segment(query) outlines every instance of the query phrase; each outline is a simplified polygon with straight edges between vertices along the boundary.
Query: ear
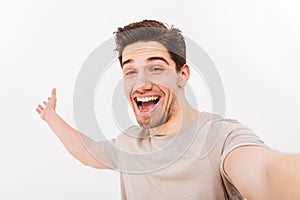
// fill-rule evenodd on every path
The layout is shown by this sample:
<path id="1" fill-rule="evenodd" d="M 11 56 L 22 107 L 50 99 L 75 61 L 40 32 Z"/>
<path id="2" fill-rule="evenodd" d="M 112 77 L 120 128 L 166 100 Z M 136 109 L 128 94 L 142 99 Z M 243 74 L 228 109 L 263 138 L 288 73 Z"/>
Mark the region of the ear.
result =
<path id="1" fill-rule="evenodd" d="M 183 66 L 181 70 L 178 74 L 179 76 L 178 75 L 178 80 L 177 85 L 182 88 L 186 85 L 188 80 L 189 80 L 190 74 L 190 67 L 187 64 L 183 65 Z"/>

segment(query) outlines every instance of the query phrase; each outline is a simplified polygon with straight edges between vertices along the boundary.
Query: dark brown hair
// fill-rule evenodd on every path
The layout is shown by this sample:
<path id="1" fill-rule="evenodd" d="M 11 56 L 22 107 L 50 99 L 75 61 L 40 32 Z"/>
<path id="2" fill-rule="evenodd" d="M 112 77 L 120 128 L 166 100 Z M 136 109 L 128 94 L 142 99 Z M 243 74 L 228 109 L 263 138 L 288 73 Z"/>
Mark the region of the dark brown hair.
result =
<path id="1" fill-rule="evenodd" d="M 126 46 L 134 43 L 140 41 L 155 41 L 160 43 L 165 46 L 165 47 L 176 64 L 176 71 L 179 72 L 184 64 L 186 64 L 186 47 L 184 38 L 181 31 L 173 26 L 169 27 L 161 22 L 154 20 L 144 20 L 139 22 L 131 23 L 123 27 L 119 27 L 116 32 L 114 32 L 115 36 L 116 48 L 115 50 L 118 51 L 120 63 L 122 67 L 122 55 L 123 51 Z"/>

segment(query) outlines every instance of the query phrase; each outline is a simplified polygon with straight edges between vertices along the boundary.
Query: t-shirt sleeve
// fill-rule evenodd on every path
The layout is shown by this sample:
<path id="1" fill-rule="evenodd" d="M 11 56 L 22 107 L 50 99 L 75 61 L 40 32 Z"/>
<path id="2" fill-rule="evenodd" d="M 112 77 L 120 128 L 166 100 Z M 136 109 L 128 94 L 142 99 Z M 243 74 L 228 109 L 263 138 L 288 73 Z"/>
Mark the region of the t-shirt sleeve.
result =
<path id="1" fill-rule="evenodd" d="M 220 172 L 223 182 L 228 193 L 231 197 L 233 199 L 243 199 L 239 192 L 238 191 L 234 186 L 232 182 L 226 173 L 224 169 L 224 162 L 229 153 L 235 149 L 244 146 L 262 146 L 266 147 L 266 144 L 261 140 L 259 136 L 253 133 L 254 132 L 244 125 L 240 124 L 237 120 L 227 120 L 226 124 L 224 130 L 224 140 L 223 147 L 220 160 Z"/>
<path id="2" fill-rule="evenodd" d="M 135 156 L 129 156 L 133 153 L 129 150 L 135 145 L 140 145 L 136 141 L 136 137 L 141 137 L 143 136 L 137 135 L 141 129 L 137 126 L 131 126 L 126 130 L 122 132 L 115 138 L 110 140 L 100 141 L 97 142 L 88 148 L 89 153 L 95 158 L 102 164 L 112 169 L 119 170 L 126 169 L 131 166 L 134 161 L 137 161 Z"/>
<path id="3" fill-rule="evenodd" d="M 118 163 L 116 152 L 114 147 L 116 142 L 116 139 L 111 139 L 113 140 L 101 141 L 97 142 L 88 148 L 87 149 L 90 154 L 97 160 L 102 164 L 111 169 L 117 169 L 117 161 Z"/>

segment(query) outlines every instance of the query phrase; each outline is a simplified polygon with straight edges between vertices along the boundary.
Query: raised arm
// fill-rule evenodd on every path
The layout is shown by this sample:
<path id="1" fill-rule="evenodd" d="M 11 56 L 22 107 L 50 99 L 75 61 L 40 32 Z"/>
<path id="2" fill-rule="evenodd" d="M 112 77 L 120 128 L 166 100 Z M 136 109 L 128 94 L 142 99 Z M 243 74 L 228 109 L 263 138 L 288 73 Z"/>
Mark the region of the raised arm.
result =
<path id="1" fill-rule="evenodd" d="M 108 169 L 108 167 L 104 165 L 96 159 L 87 151 L 86 147 L 93 145 L 95 141 L 81 133 L 67 124 L 55 111 L 56 107 L 56 90 L 57 89 L 53 88 L 51 93 L 51 97 L 48 98 L 48 101 L 43 101 L 43 106 L 39 104 L 36 111 L 44 121 L 46 121 L 48 125 L 60 140 L 68 151 L 68 152 L 85 165 L 96 168 L 101 169 Z M 84 143 L 86 145 L 83 145 L 83 141 Z"/>
<path id="2" fill-rule="evenodd" d="M 278 152 L 264 147 L 254 146 L 245 146 L 233 150 L 227 157 L 224 164 L 225 170 L 235 186 L 247 200 L 262 200 L 260 199 L 269 200 L 300 200 L 300 154 L 291 154 Z"/>

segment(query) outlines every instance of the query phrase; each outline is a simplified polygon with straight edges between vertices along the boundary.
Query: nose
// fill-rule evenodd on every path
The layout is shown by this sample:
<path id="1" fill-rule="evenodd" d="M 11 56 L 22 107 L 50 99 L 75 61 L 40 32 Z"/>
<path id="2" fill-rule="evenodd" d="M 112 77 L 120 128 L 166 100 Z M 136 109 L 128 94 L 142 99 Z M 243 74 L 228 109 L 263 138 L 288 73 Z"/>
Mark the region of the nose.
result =
<path id="1" fill-rule="evenodd" d="M 151 90 L 153 86 L 151 81 L 149 79 L 146 73 L 145 72 L 142 72 L 138 73 L 138 74 L 134 88 L 134 90 L 139 92 L 142 93 L 147 92 L 145 91 Z"/>

